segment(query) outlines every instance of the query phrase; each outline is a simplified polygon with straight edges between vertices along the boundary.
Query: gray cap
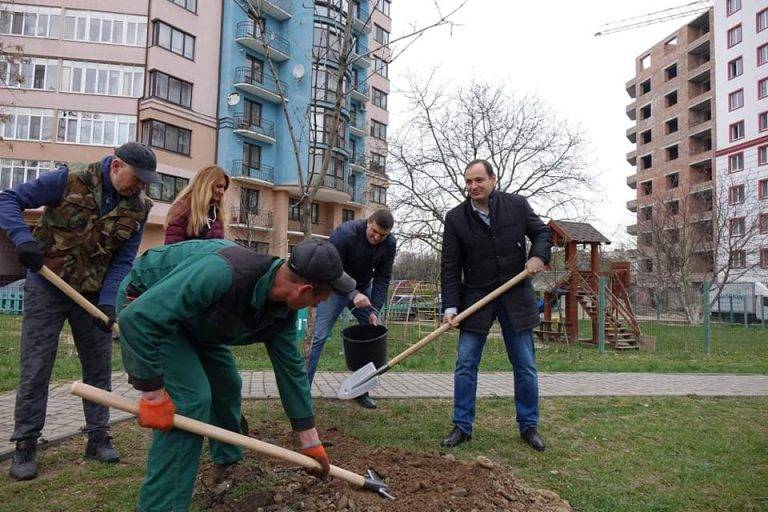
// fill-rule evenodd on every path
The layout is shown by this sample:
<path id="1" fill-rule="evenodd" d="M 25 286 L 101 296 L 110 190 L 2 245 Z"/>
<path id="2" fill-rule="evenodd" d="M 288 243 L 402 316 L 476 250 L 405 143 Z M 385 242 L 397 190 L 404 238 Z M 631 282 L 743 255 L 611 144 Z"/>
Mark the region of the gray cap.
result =
<path id="1" fill-rule="evenodd" d="M 334 245 L 326 240 L 309 239 L 303 241 L 294 248 L 288 261 L 288 268 L 305 279 L 326 282 L 336 291 L 343 294 L 347 294 L 356 288 L 356 281 L 344 272 L 342 261 Z"/>
<path id="2" fill-rule="evenodd" d="M 134 173 L 138 179 L 146 183 L 157 183 L 162 181 L 156 171 L 157 164 L 156 157 L 152 149 L 145 145 L 137 142 L 128 142 L 115 149 L 115 155 L 133 168 Z"/>

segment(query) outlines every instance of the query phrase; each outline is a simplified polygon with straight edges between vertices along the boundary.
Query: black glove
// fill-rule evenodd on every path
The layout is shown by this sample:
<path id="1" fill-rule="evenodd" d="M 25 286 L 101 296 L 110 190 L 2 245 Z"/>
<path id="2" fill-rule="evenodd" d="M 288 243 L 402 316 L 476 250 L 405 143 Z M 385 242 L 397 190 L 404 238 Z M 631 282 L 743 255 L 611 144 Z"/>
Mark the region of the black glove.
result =
<path id="1" fill-rule="evenodd" d="M 102 331 L 107 332 L 111 332 L 112 328 L 116 321 L 116 311 L 114 306 L 110 305 L 99 305 L 98 308 L 108 317 L 108 321 L 105 322 L 98 318 L 94 318 L 94 322 Z"/>
<path id="2" fill-rule="evenodd" d="M 42 267 L 44 262 L 43 259 L 43 252 L 42 250 L 36 241 L 29 241 L 23 243 L 17 247 L 18 259 L 21 264 L 33 272 L 38 272 Z"/>

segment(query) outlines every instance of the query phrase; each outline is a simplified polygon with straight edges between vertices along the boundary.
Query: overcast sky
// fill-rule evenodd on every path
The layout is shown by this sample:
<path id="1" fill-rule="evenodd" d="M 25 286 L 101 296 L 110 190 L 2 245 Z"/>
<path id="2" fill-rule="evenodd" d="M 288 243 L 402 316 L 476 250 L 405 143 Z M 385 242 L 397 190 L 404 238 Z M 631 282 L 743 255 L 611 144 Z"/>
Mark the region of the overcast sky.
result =
<path id="1" fill-rule="evenodd" d="M 591 222 L 615 243 L 627 238 L 625 226 L 635 222 L 635 216 L 626 209 L 626 201 L 635 197 L 634 191 L 626 186 L 626 177 L 633 172 L 624 155 L 635 147 L 625 138 L 625 130 L 633 124 L 625 114 L 625 107 L 631 101 L 624 88 L 626 81 L 634 77 L 634 58 L 693 17 L 693 16 L 599 37 L 593 35 L 603 24 L 684 4 L 691 0 L 647 0 L 643 2 L 630 2 L 623 0 L 554 0 L 535 2 L 507 0 L 470 0 L 455 20 L 461 24 L 450 33 L 447 27 L 433 30 L 412 46 L 390 66 L 392 93 L 390 97 L 390 131 L 396 131 L 406 117 L 404 97 L 397 92 L 407 86 L 405 78 L 408 73 L 426 71 L 437 65 L 444 80 L 469 83 L 473 76 L 503 83 L 514 93 L 534 92 L 551 105 L 558 115 L 583 128 L 591 142 L 591 155 L 601 191 L 591 212 Z M 393 1 L 392 10 L 393 23 L 392 38 L 402 35 L 414 21 L 419 26 L 436 17 L 433 0 Z M 443 10 L 457 4 L 457 0 L 439 0 Z"/>

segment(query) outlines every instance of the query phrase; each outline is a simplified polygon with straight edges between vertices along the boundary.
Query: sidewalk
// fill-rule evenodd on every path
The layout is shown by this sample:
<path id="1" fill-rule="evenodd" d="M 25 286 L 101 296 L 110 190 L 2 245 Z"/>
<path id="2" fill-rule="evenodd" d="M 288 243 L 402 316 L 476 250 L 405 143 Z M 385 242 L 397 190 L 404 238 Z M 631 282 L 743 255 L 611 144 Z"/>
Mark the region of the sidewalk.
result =
<path id="1" fill-rule="evenodd" d="M 682 374 L 618 373 L 599 373 L 577 372 L 573 373 L 539 373 L 540 395 L 545 397 L 558 396 L 676 396 L 689 395 L 712 396 L 768 396 L 768 375 Z M 380 386 L 371 393 L 375 398 L 453 398 L 453 375 L 449 373 L 428 373 L 392 372 L 382 377 Z M 47 442 L 54 442 L 77 434 L 84 424 L 81 400 L 69 394 L 69 383 L 50 386 L 46 424 L 42 436 Z M 243 384 L 242 397 L 252 399 L 278 398 L 278 393 L 273 372 L 247 371 L 242 373 Z M 480 373 L 478 384 L 478 397 L 513 397 L 513 377 L 512 372 Z M 0 460 L 12 454 L 14 446 L 8 440 L 13 430 L 15 391 L 0 394 Z M 317 374 L 313 386 L 313 396 L 334 398 L 341 382 L 348 374 L 322 372 Z M 128 398 L 137 398 L 138 394 L 128 383 L 126 373 L 114 373 L 113 378 L 113 391 Z M 111 422 L 117 422 L 126 419 L 131 415 L 112 409 Z"/>

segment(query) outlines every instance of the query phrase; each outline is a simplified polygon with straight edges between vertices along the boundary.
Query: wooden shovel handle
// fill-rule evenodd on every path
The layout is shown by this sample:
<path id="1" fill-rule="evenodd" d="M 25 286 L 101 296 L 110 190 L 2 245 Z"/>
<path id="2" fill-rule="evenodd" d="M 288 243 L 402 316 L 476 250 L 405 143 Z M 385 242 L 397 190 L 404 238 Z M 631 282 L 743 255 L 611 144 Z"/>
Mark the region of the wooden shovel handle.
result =
<path id="1" fill-rule="evenodd" d="M 264 455 L 280 459 L 304 467 L 321 469 L 320 463 L 311 458 L 296 452 L 237 433 L 177 414 L 174 417 L 174 427 L 182 430 L 230 444 L 240 446 L 257 452 Z M 115 408 L 134 415 L 138 415 L 139 403 L 135 400 L 130 400 L 117 394 L 76 381 L 71 386 L 70 393 L 95 403 Z M 330 475 L 360 487 L 365 485 L 365 477 L 331 464 Z"/>
<path id="2" fill-rule="evenodd" d="M 529 276 L 528 270 L 524 270 L 478 301 L 454 317 L 454 321 L 458 323 L 462 321 L 522 281 Z M 414 353 L 418 351 L 439 336 L 451 329 L 452 325 L 448 323 L 443 323 L 440 327 L 389 361 L 386 366 L 387 371 Z"/>
<path id="3" fill-rule="evenodd" d="M 61 278 L 46 266 L 44 264 L 38 272 L 41 275 L 66 295 L 90 314 L 105 323 L 109 321 L 108 316 L 90 302 Z M 117 323 L 112 324 L 113 333 L 119 337 L 119 329 Z"/>

